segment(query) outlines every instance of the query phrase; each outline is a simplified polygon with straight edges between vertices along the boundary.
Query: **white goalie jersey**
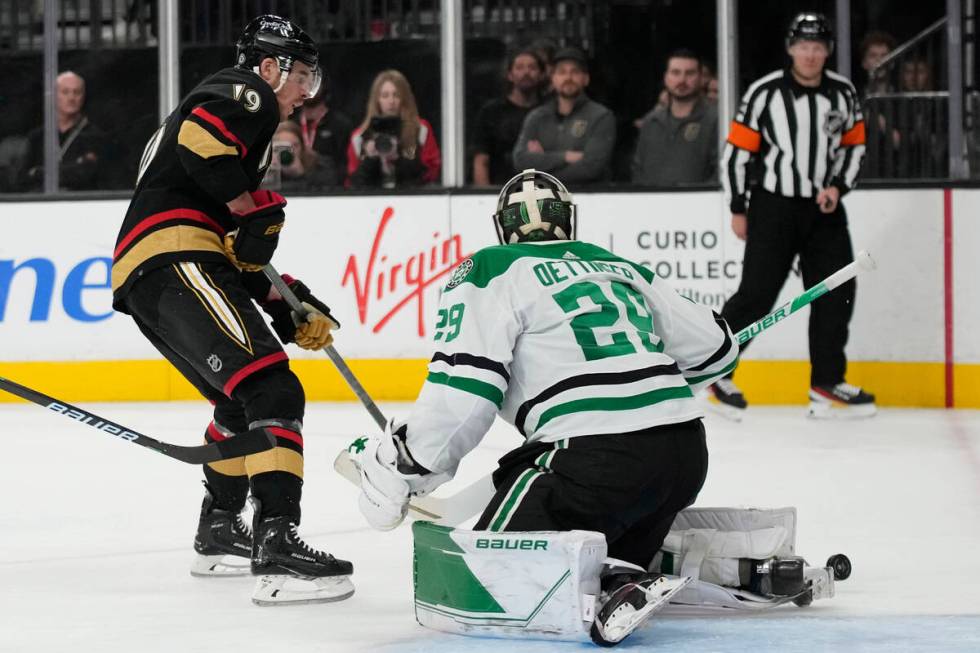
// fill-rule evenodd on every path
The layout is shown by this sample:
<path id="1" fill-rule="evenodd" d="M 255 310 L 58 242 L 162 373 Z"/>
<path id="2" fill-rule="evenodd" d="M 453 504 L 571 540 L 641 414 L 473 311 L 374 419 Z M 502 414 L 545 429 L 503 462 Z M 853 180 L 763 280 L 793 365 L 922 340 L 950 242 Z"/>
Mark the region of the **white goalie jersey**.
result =
<path id="1" fill-rule="evenodd" d="M 702 416 L 693 394 L 736 367 L 739 349 L 725 321 L 706 307 L 686 299 L 644 267 L 621 258 L 600 247 L 577 241 L 551 241 L 486 247 L 462 262 L 453 274 L 441 298 L 429 373 L 408 421 L 408 448 L 417 462 L 432 471 L 454 474 L 461 458 L 479 444 L 498 412 L 530 442 L 551 442 L 578 436 L 628 433 L 660 425 L 683 422 Z"/>

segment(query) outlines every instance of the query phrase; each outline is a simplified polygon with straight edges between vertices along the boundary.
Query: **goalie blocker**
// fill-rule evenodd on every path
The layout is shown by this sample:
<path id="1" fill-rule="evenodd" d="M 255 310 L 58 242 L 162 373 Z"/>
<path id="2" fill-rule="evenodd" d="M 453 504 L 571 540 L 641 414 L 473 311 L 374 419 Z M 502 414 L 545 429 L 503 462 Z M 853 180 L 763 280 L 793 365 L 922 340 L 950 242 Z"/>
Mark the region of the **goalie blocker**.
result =
<path id="1" fill-rule="evenodd" d="M 827 567 L 811 567 L 795 554 L 796 508 L 769 509 L 699 508 L 679 512 L 662 550 L 654 558 L 649 571 L 607 557 L 607 546 L 603 534 L 589 531 L 545 532 L 496 532 L 455 529 L 421 521 L 413 523 L 415 611 L 419 624 L 439 631 L 475 636 L 586 641 L 590 638 L 604 646 L 617 644 L 658 610 L 669 605 L 690 608 L 753 611 L 769 609 L 792 601 L 800 606 L 834 595 L 834 581 L 848 577 L 851 565 L 844 555 L 831 556 Z"/>

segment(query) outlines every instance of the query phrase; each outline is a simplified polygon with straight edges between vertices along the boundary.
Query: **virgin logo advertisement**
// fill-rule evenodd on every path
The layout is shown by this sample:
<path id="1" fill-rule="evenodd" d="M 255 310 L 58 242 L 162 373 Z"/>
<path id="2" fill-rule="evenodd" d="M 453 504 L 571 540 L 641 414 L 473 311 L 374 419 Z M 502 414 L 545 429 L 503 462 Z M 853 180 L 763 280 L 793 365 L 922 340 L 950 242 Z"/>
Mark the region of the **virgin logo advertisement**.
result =
<path id="1" fill-rule="evenodd" d="M 436 230 L 417 233 L 427 225 L 421 224 L 412 231 L 413 239 L 407 243 L 392 236 L 393 224 L 397 221 L 395 208 L 389 206 L 384 208 L 376 229 L 369 251 L 361 254 L 353 253 L 348 256 L 341 286 L 352 288 L 355 297 L 360 323 L 369 327 L 374 334 L 382 331 L 395 316 L 412 312 L 419 338 L 426 336 L 425 319 L 435 310 L 426 303 L 426 289 L 435 284 L 442 284 L 453 269 L 470 254 L 464 252 L 461 236 L 444 234 Z"/>

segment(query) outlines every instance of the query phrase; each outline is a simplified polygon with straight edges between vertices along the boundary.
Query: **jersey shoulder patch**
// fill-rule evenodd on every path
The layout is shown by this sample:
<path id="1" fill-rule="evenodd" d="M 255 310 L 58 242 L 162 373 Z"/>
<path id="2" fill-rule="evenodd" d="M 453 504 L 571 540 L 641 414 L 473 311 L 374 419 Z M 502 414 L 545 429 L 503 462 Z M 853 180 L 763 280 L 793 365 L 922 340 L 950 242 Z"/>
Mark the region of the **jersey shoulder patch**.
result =
<path id="1" fill-rule="evenodd" d="M 468 257 L 461 262 L 460 263 L 453 272 L 446 286 L 446 290 L 450 290 L 463 282 L 472 270 L 474 266 L 472 257 Z"/>

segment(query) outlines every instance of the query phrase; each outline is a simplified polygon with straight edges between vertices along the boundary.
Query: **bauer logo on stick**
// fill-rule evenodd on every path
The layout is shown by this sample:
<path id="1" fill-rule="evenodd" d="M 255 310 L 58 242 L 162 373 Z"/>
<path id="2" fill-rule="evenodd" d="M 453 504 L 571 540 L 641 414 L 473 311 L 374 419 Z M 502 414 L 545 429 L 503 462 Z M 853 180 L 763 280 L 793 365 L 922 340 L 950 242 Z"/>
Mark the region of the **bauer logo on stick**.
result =
<path id="1" fill-rule="evenodd" d="M 45 407 L 52 411 L 66 416 L 123 439 L 133 441 L 138 439 L 138 435 L 120 427 L 100 419 L 95 416 L 74 408 L 66 406 L 57 402 L 51 402 Z"/>

